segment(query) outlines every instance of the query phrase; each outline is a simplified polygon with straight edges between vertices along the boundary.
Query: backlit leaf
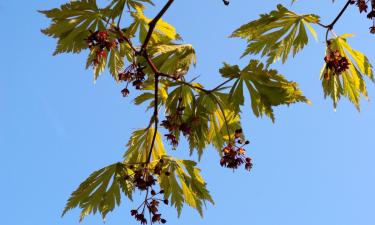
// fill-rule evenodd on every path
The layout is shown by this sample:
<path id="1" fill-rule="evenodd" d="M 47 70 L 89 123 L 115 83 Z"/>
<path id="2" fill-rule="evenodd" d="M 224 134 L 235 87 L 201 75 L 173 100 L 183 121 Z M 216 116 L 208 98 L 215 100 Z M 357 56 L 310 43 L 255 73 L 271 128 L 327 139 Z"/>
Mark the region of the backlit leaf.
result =
<path id="1" fill-rule="evenodd" d="M 266 69 L 263 64 L 256 60 L 251 60 L 247 66 L 239 72 L 236 69 L 238 78 L 233 85 L 230 91 L 229 101 L 233 104 L 238 104 L 237 108 L 244 104 L 243 87 L 245 84 L 250 95 L 253 113 L 258 117 L 264 115 L 266 115 L 274 121 L 275 119 L 272 107 L 280 105 L 287 105 L 299 102 L 304 102 L 309 103 L 309 100 L 303 96 L 301 90 L 297 88 L 297 83 L 293 82 L 287 80 L 275 70 Z M 229 68 L 229 65 L 225 64 L 223 68 Z M 222 73 L 225 70 L 221 70 Z"/>
<path id="2" fill-rule="evenodd" d="M 340 52 L 341 56 L 346 57 L 349 63 L 349 69 L 339 75 L 333 74 L 335 73 L 325 66 L 323 67 L 321 75 L 322 84 L 324 92 L 325 97 L 329 96 L 333 101 L 334 108 L 336 108 L 341 96 L 344 96 L 348 98 L 350 102 L 352 102 L 359 111 L 360 109 L 360 101 L 361 95 L 368 99 L 368 95 L 365 81 L 363 76 L 367 76 L 370 80 L 374 82 L 374 78 L 373 69 L 367 57 L 362 53 L 357 50 L 353 49 L 347 42 L 346 38 L 353 35 L 345 34 L 329 40 L 331 50 Z M 328 77 L 331 79 L 326 79 Z"/>
<path id="3" fill-rule="evenodd" d="M 247 40 L 248 44 L 247 48 L 242 56 L 253 54 L 259 54 L 263 57 L 267 57 L 267 66 L 276 61 L 281 59 L 284 64 L 291 51 L 294 57 L 308 42 L 308 38 L 305 26 L 310 30 L 316 39 L 316 34 L 310 24 L 319 23 L 319 17 L 313 14 L 299 15 L 291 11 L 279 4 L 276 11 L 275 9 L 268 14 L 264 14 L 260 15 L 260 19 L 252 21 L 242 26 L 234 32 L 231 37 L 239 37 Z"/>

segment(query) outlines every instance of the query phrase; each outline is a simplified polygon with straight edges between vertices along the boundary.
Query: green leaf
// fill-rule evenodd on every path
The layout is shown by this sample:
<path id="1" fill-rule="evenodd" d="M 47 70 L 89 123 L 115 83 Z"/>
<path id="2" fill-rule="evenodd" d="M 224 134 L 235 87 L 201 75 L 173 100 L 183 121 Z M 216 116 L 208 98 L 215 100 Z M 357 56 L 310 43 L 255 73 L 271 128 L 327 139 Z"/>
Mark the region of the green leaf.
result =
<path id="1" fill-rule="evenodd" d="M 116 81 L 119 81 L 119 78 L 118 73 L 123 69 L 124 65 L 125 56 L 125 52 L 120 52 L 120 50 L 116 47 L 115 47 L 111 49 L 109 58 L 108 62 L 108 66 L 110 74 L 114 77 Z"/>
<path id="2" fill-rule="evenodd" d="M 177 209 L 178 215 L 181 215 L 182 208 L 185 203 L 191 207 L 196 209 L 202 217 L 203 215 L 203 206 L 205 206 L 207 201 L 214 204 L 214 202 L 206 187 L 206 184 L 200 174 L 200 170 L 196 166 L 196 162 L 188 160 L 180 160 L 167 156 L 162 159 L 165 161 L 166 167 L 170 174 L 169 176 L 161 176 L 160 181 L 160 187 L 165 191 L 164 195 L 165 199 L 171 198 L 170 204 Z"/>
<path id="3" fill-rule="evenodd" d="M 87 69 L 91 66 L 93 66 L 94 78 L 94 82 L 95 82 L 101 73 L 105 70 L 107 63 L 108 55 L 107 50 L 103 50 L 107 53 L 106 54 L 103 58 L 102 56 L 99 61 L 95 64 L 93 63 L 96 58 L 96 53 L 99 49 L 99 47 L 97 46 L 91 49 L 87 59 L 86 65 L 86 69 Z"/>
<path id="4" fill-rule="evenodd" d="M 179 34 L 178 34 L 173 26 L 164 21 L 165 20 L 160 19 L 156 25 L 151 37 L 150 41 L 150 45 L 153 45 L 157 43 L 167 43 L 173 40 L 180 40 L 181 38 Z M 134 37 L 138 31 L 139 42 L 142 43 L 145 39 L 149 28 L 148 24 L 150 23 L 152 19 L 146 17 L 141 9 L 137 9 L 137 12 L 131 12 L 131 15 L 134 21 L 126 30 L 126 35 L 129 37 Z"/>
<path id="5" fill-rule="evenodd" d="M 154 133 L 154 128 L 149 128 L 147 129 L 142 129 L 134 131 L 127 145 L 127 150 L 124 155 L 124 161 L 128 163 L 133 163 L 146 162 L 148 158 L 149 153 L 153 139 Z M 159 160 L 162 156 L 166 154 L 162 140 L 159 132 L 157 131 L 154 145 L 152 151 L 152 156 L 151 160 Z"/>
<path id="6" fill-rule="evenodd" d="M 245 83 L 250 95 L 253 113 L 258 117 L 265 115 L 269 117 L 274 121 L 275 119 L 272 107 L 280 105 L 287 105 L 300 102 L 310 103 L 308 99 L 302 95 L 301 90 L 297 88 L 297 83 L 293 82 L 287 80 L 275 70 L 266 69 L 263 64 L 256 60 L 251 60 L 249 64 L 239 73 L 240 75 L 233 85 L 230 91 L 229 101 L 233 104 L 235 104 L 234 108 L 238 108 L 244 104 L 243 87 Z M 224 68 L 228 68 L 230 65 L 224 65 Z"/>
<path id="7" fill-rule="evenodd" d="M 325 66 L 323 68 L 321 73 L 321 77 L 323 89 L 325 97 L 329 96 L 333 101 L 334 108 L 336 109 L 338 102 L 342 96 L 347 97 L 349 101 L 353 103 L 357 110 L 360 110 L 360 101 L 361 95 L 368 99 L 368 95 L 365 81 L 363 76 L 367 76 L 370 80 L 374 82 L 374 78 L 373 69 L 367 57 L 362 53 L 352 48 L 347 42 L 346 38 L 353 35 L 345 34 L 329 40 L 331 50 L 340 52 L 342 57 L 346 57 L 350 65 L 348 70 L 339 75 L 335 75 L 334 72 Z M 332 78 L 330 79 L 325 79 L 325 76 Z"/>
<path id="8" fill-rule="evenodd" d="M 229 141 L 231 137 L 235 130 L 241 128 L 239 111 L 233 108 L 232 104 L 229 100 L 229 94 L 217 92 L 211 92 L 210 94 L 204 93 L 200 93 L 196 104 L 197 108 L 196 111 L 201 111 L 204 113 L 203 118 L 206 118 L 206 120 L 200 120 L 200 123 L 207 123 L 204 126 L 199 128 L 204 131 L 207 125 L 208 132 L 207 135 L 207 142 L 213 145 L 218 151 L 220 155 L 223 147 Z M 198 151 L 200 157 L 201 153 Z"/>
<path id="9" fill-rule="evenodd" d="M 225 78 L 234 78 L 239 77 L 241 71 L 238 65 L 236 65 L 232 66 L 226 63 L 224 63 L 224 65 L 219 71 L 221 75 Z"/>
<path id="10" fill-rule="evenodd" d="M 102 216 L 104 221 L 107 213 L 112 211 L 115 207 L 119 205 L 121 201 L 121 191 L 130 199 L 132 199 L 132 189 L 131 184 L 120 178 L 129 173 L 128 169 L 121 163 L 116 163 L 94 172 L 72 193 L 62 214 L 63 215 L 73 208 L 78 207 L 82 210 L 80 216 L 80 221 L 84 220 L 84 217 L 92 213 L 94 214 L 98 211 Z"/>
<path id="11" fill-rule="evenodd" d="M 106 8 L 110 13 L 110 18 L 114 19 L 118 17 L 123 13 L 124 9 L 143 10 L 145 9 L 145 7 L 143 3 L 147 3 L 153 5 L 154 5 L 152 1 L 148 0 L 112 0 L 112 1 Z"/>
<path id="12" fill-rule="evenodd" d="M 54 55 L 61 53 L 68 52 L 79 53 L 81 50 L 89 48 L 85 40 L 90 34 L 89 30 L 93 31 L 106 29 L 103 22 L 103 12 L 97 5 L 95 0 L 82 0 L 78 1 L 72 1 L 63 5 L 59 8 L 55 8 L 51 10 L 39 11 L 51 19 L 52 23 L 48 28 L 42 30 L 43 33 L 58 39 L 57 47 L 54 53 Z"/>
<path id="13" fill-rule="evenodd" d="M 195 66 L 196 62 L 196 58 L 195 51 L 192 45 L 188 44 L 158 44 L 151 47 L 150 54 L 152 55 L 152 59 L 154 63 L 160 72 L 168 74 L 176 77 L 184 75 L 187 73 L 191 64 Z"/>
<path id="14" fill-rule="evenodd" d="M 313 14 L 299 15 L 291 11 L 279 4 L 276 11 L 275 9 L 268 14 L 264 14 L 260 15 L 260 19 L 252 21 L 242 26 L 232 33 L 231 37 L 239 37 L 247 40 L 248 44 L 247 48 L 241 57 L 251 54 L 259 54 L 263 57 L 267 57 L 267 66 L 268 66 L 278 60 L 282 60 L 284 64 L 291 51 L 294 57 L 308 42 L 308 38 L 305 27 L 306 25 L 316 39 L 316 34 L 310 24 L 315 24 L 319 22 L 319 17 Z"/>
<path id="15" fill-rule="evenodd" d="M 153 77 L 149 77 L 149 79 L 144 82 L 142 90 L 144 90 L 145 91 L 134 99 L 134 103 L 137 105 L 140 105 L 148 101 L 150 101 L 149 106 L 148 104 L 147 110 L 153 108 L 154 106 L 154 79 Z M 161 106 L 166 104 L 168 97 L 168 84 L 164 80 L 160 80 L 162 81 L 159 81 L 158 96 L 158 105 Z"/>

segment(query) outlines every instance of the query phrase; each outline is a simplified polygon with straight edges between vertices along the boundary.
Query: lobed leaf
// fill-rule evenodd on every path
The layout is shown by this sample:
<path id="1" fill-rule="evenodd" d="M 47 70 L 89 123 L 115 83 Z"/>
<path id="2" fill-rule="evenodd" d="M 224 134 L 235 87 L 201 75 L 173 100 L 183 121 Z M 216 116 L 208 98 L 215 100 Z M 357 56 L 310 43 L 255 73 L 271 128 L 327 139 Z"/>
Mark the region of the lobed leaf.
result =
<path id="1" fill-rule="evenodd" d="M 153 139 L 154 133 L 154 128 L 149 128 L 147 129 L 143 129 L 137 130 L 133 132 L 131 137 L 127 144 L 127 150 L 124 155 L 124 161 L 127 163 L 133 163 L 146 162 L 148 158 L 149 153 Z M 152 150 L 152 160 L 156 160 L 160 159 L 163 155 L 167 155 L 166 154 L 163 143 L 159 132 L 156 133 L 155 143 Z"/>
<path id="2" fill-rule="evenodd" d="M 316 34 L 314 30 L 309 24 L 315 24 L 319 22 L 319 17 L 313 14 L 299 15 L 289 10 L 280 4 L 279 3 L 276 10 L 271 11 L 269 14 L 262 14 L 258 20 L 251 21 L 234 31 L 231 37 L 239 37 L 247 40 L 248 45 L 242 57 L 251 54 L 259 54 L 263 57 L 267 57 L 267 67 L 271 64 L 278 60 L 282 60 L 284 64 L 292 51 L 294 56 L 308 44 L 308 38 L 305 26 L 306 26 L 316 39 Z"/>
<path id="3" fill-rule="evenodd" d="M 202 217 L 203 215 L 203 206 L 206 205 L 206 201 L 214 204 L 213 200 L 207 189 L 206 184 L 200 174 L 200 170 L 196 166 L 196 162 L 188 160 L 180 160 L 170 157 L 166 156 L 162 158 L 165 162 L 167 170 L 170 174 L 169 176 L 161 176 L 160 183 L 161 188 L 165 191 L 164 195 L 165 199 L 171 198 L 170 204 L 177 209 L 178 215 L 180 215 L 184 204 L 186 204 L 197 210 Z"/>
<path id="4" fill-rule="evenodd" d="M 106 8 L 109 12 L 110 18 L 114 19 L 118 17 L 123 13 L 124 9 L 143 10 L 145 9 L 144 3 L 147 3 L 151 5 L 154 5 L 152 1 L 148 0 L 112 0 L 112 1 Z"/>
<path id="5" fill-rule="evenodd" d="M 325 66 L 323 68 L 321 73 L 321 77 L 324 94 L 325 97 L 329 96 L 333 101 L 333 105 L 335 110 L 342 95 L 350 100 L 358 110 L 360 110 L 360 99 L 362 95 L 368 100 L 368 95 L 366 85 L 364 78 L 366 75 L 371 81 L 375 82 L 373 72 L 373 68 L 368 59 L 365 55 L 357 50 L 353 49 L 347 42 L 346 38 L 353 35 L 345 34 L 329 40 L 331 50 L 340 52 L 341 56 L 346 57 L 349 63 L 349 69 L 339 75 L 335 75 L 334 72 Z M 325 73 L 326 77 L 330 77 L 332 79 L 325 79 Z"/>
<path id="6" fill-rule="evenodd" d="M 126 36 L 130 37 L 134 37 L 138 32 L 139 43 L 143 43 L 146 37 L 149 27 L 149 23 L 153 20 L 145 16 L 142 9 L 138 8 L 136 12 L 131 12 L 131 15 L 134 20 L 132 24 L 126 29 Z M 180 40 L 181 38 L 179 34 L 178 34 L 173 26 L 164 21 L 165 20 L 160 19 L 156 25 L 154 31 L 151 36 L 150 45 L 153 45 L 157 43 L 167 43 L 173 40 Z"/>
<path id="7" fill-rule="evenodd" d="M 185 75 L 188 71 L 191 64 L 196 65 L 196 58 L 195 51 L 192 45 L 188 44 L 176 44 L 170 43 L 172 44 L 159 44 L 151 47 L 150 54 L 152 54 L 152 59 L 155 65 L 156 65 L 160 72 L 168 74 L 177 77 Z"/>
<path id="8" fill-rule="evenodd" d="M 85 41 L 85 40 L 91 33 L 88 31 L 105 30 L 103 12 L 104 11 L 97 6 L 96 0 L 81 0 L 79 1 L 71 1 L 63 5 L 59 8 L 55 8 L 51 10 L 38 11 L 51 19 L 52 23 L 48 28 L 42 30 L 43 33 L 54 38 L 58 39 L 57 46 L 54 55 L 61 53 L 68 52 L 78 53 L 89 47 Z"/>
<path id="9" fill-rule="evenodd" d="M 225 63 L 223 69 L 219 70 L 226 78 L 227 74 L 226 71 L 232 70 L 235 71 L 235 77 L 237 78 L 230 91 L 229 101 L 233 104 L 235 108 L 238 108 L 244 104 L 244 92 L 243 87 L 246 86 L 251 98 L 251 104 L 253 112 L 257 117 L 264 115 L 268 116 L 274 121 L 275 119 L 273 111 L 273 106 L 284 105 L 288 105 L 299 102 L 310 103 L 308 99 L 302 95 L 301 90 L 297 88 L 297 83 L 293 82 L 287 80 L 275 70 L 266 69 L 263 64 L 256 60 L 251 60 L 245 68 L 239 71 L 237 66 L 231 66 Z"/>
<path id="10" fill-rule="evenodd" d="M 120 179 L 123 175 L 128 173 L 128 169 L 121 163 L 116 163 L 94 172 L 72 193 L 63 211 L 63 215 L 73 208 L 78 207 L 82 210 L 80 216 L 80 221 L 84 220 L 84 217 L 92 213 L 94 214 L 98 211 L 102 216 L 104 221 L 107 213 L 112 211 L 117 206 L 121 203 L 121 191 L 130 199 L 132 199 L 132 188 L 130 184 L 122 179 Z"/>

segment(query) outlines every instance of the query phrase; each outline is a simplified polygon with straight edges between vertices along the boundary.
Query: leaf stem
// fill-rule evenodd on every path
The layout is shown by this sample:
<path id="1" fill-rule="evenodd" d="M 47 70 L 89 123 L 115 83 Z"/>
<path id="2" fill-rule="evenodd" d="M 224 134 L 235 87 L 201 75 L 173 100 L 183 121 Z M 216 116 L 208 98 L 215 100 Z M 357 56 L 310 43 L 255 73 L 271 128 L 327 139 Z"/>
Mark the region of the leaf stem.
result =
<path id="1" fill-rule="evenodd" d="M 147 160 L 147 165 L 150 161 L 152 156 L 152 152 L 155 144 L 156 137 L 158 130 L 158 92 L 159 76 L 156 72 L 155 74 L 155 78 L 154 89 L 155 87 L 154 96 L 154 111 L 153 115 L 154 119 L 154 132 L 153 137 L 150 148 L 149 153 Z"/>
<path id="2" fill-rule="evenodd" d="M 223 116 L 225 124 L 228 137 L 228 143 L 232 142 L 231 141 L 231 137 L 229 129 L 229 125 L 224 109 L 223 109 L 221 104 L 220 103 L 217 99 L 216 96 L 211 93 L 208 93 L 208 94 L 217 104 Z"/>
<path id="3" fill-rule="evenodd" d="M 328 35 L 330 31 L 332 31 L 336 23 L 337 23 L 344 13 L 348 8 L 352 1 L 350 0 L 348 0 L 344 6 L 338 14 L 330 24 L 326 25 L 324 25 L 318 22 L 317 24 L 322 27 L 327 29 L 326 32 L 325 39 L 326 37 L 326 42 L 328 42 Z"/>
<path id="4" fill-rule="evenodd" d="M 124 7 L 125 9 L 125 5 L 126 1 L 124 1 L 122 7 L 121 8 L 121 12 L 119 16 L 119 18 L 117 23 L 117 27 L 120 27 L 120 23 L 122 18 Z"/>

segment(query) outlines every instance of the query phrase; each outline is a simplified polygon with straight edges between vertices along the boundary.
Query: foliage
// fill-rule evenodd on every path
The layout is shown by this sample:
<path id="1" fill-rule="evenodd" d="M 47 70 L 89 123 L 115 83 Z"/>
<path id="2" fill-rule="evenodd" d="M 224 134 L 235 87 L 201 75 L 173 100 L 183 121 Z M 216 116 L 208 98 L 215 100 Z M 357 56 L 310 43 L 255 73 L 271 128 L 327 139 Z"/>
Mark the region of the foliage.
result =
<path id="1" fill-rule="evenodd" d="M 319 17 L 313 14 L 299 15 L 291 11 L 279 4 L 276 11 L 275 9 L 268 14 L 264 14 L 260 15 L 260 19 L 252 21 L 249 23 L 242 26 L 233 33 L 231 37 L 238 37 L 246 39 L 248 42 L 247 48 L 242 56 L 253 54 L 261 54 L 261 56 L 267 57 L 267 66 L 280 59 L 285 63 L 291 51 L 292 51 L 294 57 L 308 42 L 308 38 L 306 28 L 311 32 L 315 39 L 318 39 L 315 30 L 311 27 L 310 23 L 315 24 L 319 22 Z"/>
<path id="2" fill-rule="evenodd" d="M 103 168 L 92 173 L 71 195 L 63 212 L 63 216 L 68 211 L 76 207 L 80 207 L 82 210 L 80 217 L 80 222 L 87 214 L 99 212 L 102 214 L 103 219 L 105 219 L 106 214 L 114 209 L 116 205 L 119 205 L 121 201 L 121 191 L 130 199 L 132 199 L 132 192 L 128 182 L 122 180 L 123 175 L 130 172 L 122 163 L 117 163 Z"/>
<path id="3" fill-rule="evenodd" d="M 59 8 L 55 8 L 51 10 L 39 11 L 51 19 L 52 23 L 48 28 L 42 30 L 43 33 L 47 35 L 58 39 L 57 47 L 54 54 L 69 52 L 78 53 L 85 49 L 89 48 L 84 40 L 90 35 L 89 31 L 101 30 L 105 29 L 104 19 L 102 15 L 103 10 L 98 7 L 95 0 L 84 0 L 80 1 L 72 1 L 63 5 Z"/>
<path id="4" fill-rule="evenodd" d="M 374 82 L 374 76 L 372 66 L 369 61 L 367 57 L 362 53 L 352 48 L 347 42 L 346 38 L 353 35 L 345 34 L 329 40 L 329 44 L 327 47 L 327 51 L 338 51 L 342 57 L 344 57 L 348 60 L 349 64 L 349 69 L 338 75 L 332 70 L 325 65 L 322 71 L 321 77 L 324 93 L 325 96 L 329 96 L 333 100 L 334 108 L 336 108 L 339 100 L 342 95 L 348 98 L 355 106 L 360 111 L 360 99 L 361 95 L 368 98 L 364 76 L 366 76 Z"/>
<path id="5" fill-rule="evenodd" d="M 308 99 L 302 95 L 302 91 L 297 88 L 297 83 L 288 81 L 275 70 L 269 70 L 264 68 L 263 64 L 256 60 L 251 60 L 249 64 L 241 71 L 238 66 L 231 66 L 225 63 L 224 66 L 220 71 L 224 77 L 235 78 L 235 82 L 230 91 L 230 100 L 233 104 L 240 105 L 244 105 L 244 95 L 243 86 L 246 86 L 250 95 L 253 113 L 258 117 L 264 115 L 266 115 L 274 121 L 275 119 L 272 107 L 280 105 L 287 105 L 298 102 L 302 102 L 309 103 Z"/>
<path id="6" fill-rule="evenodd" d="M 308 31 L 317 40 L 317 34 L 313 26 L 320 26 L 326 33 L 326 49 L 325 64 L 321 76 L 324 95 L 332 98 L 335 109 L 341 96 L 346 97 L 359 109 L 361 95 L 368 98 L 364 76 L 375 82 L 371 64 L 364 54 L 350 47 L 346 39 L 349 35 L 336 36 L 333 32 L 336 23 L 350 5 L 355 5 L 362 12 L 366 11 L 370 3 L 373 9 L 366 17 L 375 21 L 375 1 L 348 1 L 333 21 L 327 25 L 321 24 L 319 15 L 311 14 L 300 15 L 279 4 L 276 9 L 242 26 L 233 32 L 231 37 L 238 37 L 246 40 L 248 44 L 242 56 L 257 55 L 265 58 L 265 64 L 258 60 L 250 59 L 244 67 L 225 63 L 219 71 L 224 81 L 212 89 L 208 89 L 195 79 L 187 81 L 190 68 L 196 65 L 196 51 L 191 44 L 184 43 L 174 26 L 161 19 L 174 0 L 168 0 L 154 18 L 148 18 L 145 14 L 146 6 L 155 6 L 151 0 L 109 0 L 104 7 L 99 7 L 96 0 L 76 0 L 65 4 L 58 8 L 39 11 L 51 20 L 50 26 L 41 32 L 58 40 L 54 55 L 62 53 L 79 53 L 86 49 L 88 53 L 86 67 L 94 70 L 94 80 L 107 69 L 117 83 L 124 84 L 125 88 L 121 92 L 124 97 L 130 95 L 130 87 L 135 89 L 134 105 L 143 105 L 153 112 L 147 127 L 133 132 L 128 142 L 123 161 L 108 166 L 94 172 L 73 192 L 66 205 L 63 214 L 76 207 L 81 209 L 80 221 L 87 215 L 99 212 L 104 217 L 120 204 L 123 196 L 132 201 L 133 193 L 137 191 L 144 193 L 145 198 L 138 208 L 131 211 L 131 215 L 143 224 L 147 223 L 149 218 L 144 215 L 147 210 L 150 215 L 150 223 L 165 222 L 158 210 L 160 200 L 156 196 L 163 195 L 163 202 L 176 208 L 179 216 L 184 205 L 195 208 L 202 217 L 205 203 L 214 203 L 206 184 L 195 161 L 177 159 L 170 155 L 168 148 L 177 149 L 180 139 L 185 138 L 189 144 L 189 155 L 197 154 L 199 161 L 206 148 L 211 145 L 219 152 L 220 165 L 234 170 L 244 164 L 247 171 L 252 168 L 252 159 L 245 154 L 244 146 L 250 143 L 242 132 L 241 118 L 246 96 L 249 96 L 252 111 L 256 117 L 266 116 L 275 121 L 274 108 L 281 105 L 290 105 L 296 103 L 310 103 L 299 88 L 297 83 L 287 79 L 277 71 L 269 67 L 279 59 L 284 64 L 290 55 L 296 56 L 309 42 Z M 127 15 L 126 24 L 121 26 L 123 14 Z M 375 26 L 371 26 L 369 31 L 375 34 Z M 229 1 L 223 0 L 224 5 L 229 5 Z M 297 0 L 292 0 L 291 4 L 296 4 Z M 331 32 L 333 37 L 329 38 Z"/>

